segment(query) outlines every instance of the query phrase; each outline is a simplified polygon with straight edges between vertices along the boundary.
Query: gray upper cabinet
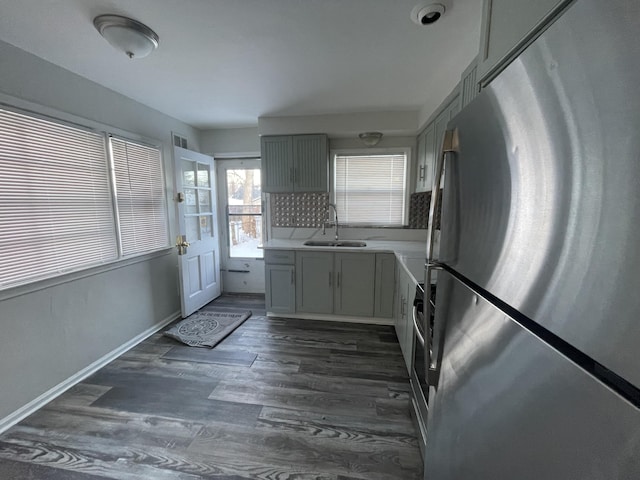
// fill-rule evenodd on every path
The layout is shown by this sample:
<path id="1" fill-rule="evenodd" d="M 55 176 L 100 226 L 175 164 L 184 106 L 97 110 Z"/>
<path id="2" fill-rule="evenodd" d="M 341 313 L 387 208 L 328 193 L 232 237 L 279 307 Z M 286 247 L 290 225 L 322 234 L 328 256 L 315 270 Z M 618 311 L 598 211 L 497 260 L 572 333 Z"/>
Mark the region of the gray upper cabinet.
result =
<path id="1" fill-rule="evenodd" d="M 465 70 L 462 74 L 461 79 L 460 108 L 463 108 L 473 100 L 478 94 L 480 90 L 477 73 L 478 73 L 478 59 L 476 57 Z"/>
<path id="2" fill-rule="evenodd" d="M 314 192 L 328 192 L 328 137 L 323 134 L 311 135 L 261 136 L 262 178 L 262 190 L 267 193 Z"/>
<path id="3" fill-rule="evenodd" d="M 292 191 L 293 185 L 293 141 L 291 136 L 273 136 L 271 137 L 261 137 L 262 181 L 262 188 L 263 192 L 280 193 Z"/>
<path id="4" fill-rule="evenodd" d="M 417 143 L 417 158 L 416 181 L 415 192 L 423 192 L 431 189 L 431 186 L 429 182 L 430 170 L 432 164 L 433 148 L 433 141 L 434 135 L 433 128 L 433 124 L 429 124 L 425 130 L 418 136 Z"/>
<path id="5" fill-rule="evenodd" d="M 326 135 L 298 135 L 292 137 L 293 141 L 294 177 L 294 181 L 293 190 L 297 192 L 328 191 L 328 140 Z"/>
<path id="6" fill-rule="evenodd" d="M 484 84 L 492 78 L 532 40 L 569 1 L 565 0 L 484 0 L 483 20 L 481 31 L 481 41 L 478 71 L 478 79 Z"/>
<path id="7" fill-rule="evenodd" d="M 460 95 L 456 95 L 449 99 L 448 102 L 441 107 L 440 112 L 433 121 L 429 123 L 417 137 L 418 148 L 415 191 L 420 192 L 431 191 L 433 187 L 435 163 L 441 149 L 445 131 L 448 123 L 451 118 L 460 111 Z"/>

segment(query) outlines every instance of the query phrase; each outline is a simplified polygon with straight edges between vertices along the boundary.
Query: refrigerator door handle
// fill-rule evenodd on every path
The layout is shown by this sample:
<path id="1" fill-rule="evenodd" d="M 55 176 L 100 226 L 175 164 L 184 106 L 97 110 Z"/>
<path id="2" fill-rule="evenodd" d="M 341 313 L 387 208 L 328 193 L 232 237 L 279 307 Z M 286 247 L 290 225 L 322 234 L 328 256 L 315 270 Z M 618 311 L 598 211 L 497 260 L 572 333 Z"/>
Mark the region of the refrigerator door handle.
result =
<path id="1" fill-rule="evenodd" d="M 435 238 L 435 220 L 440 208 L 440 186 L 444 170 L 445 159 L 447 155 L 458 151 L 458 129 L 445 131 L 442 147 L 440 154 L 436 160 L 434 179 L 432 190 L 428 223 L 429 229 L 427 240 L 427 262 L 434 262 L 433 254 Z"/>

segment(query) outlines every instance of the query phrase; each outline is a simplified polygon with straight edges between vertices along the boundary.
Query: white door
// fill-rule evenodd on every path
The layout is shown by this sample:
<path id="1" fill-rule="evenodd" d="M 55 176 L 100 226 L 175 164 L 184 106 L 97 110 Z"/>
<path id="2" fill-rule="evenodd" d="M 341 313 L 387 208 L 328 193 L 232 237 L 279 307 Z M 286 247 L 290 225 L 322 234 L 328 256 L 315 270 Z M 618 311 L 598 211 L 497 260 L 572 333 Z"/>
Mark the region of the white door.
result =
<path id="1" fill-rule="evenodd" d="M 226 292 L 241 293 L 265 293 L 265 280 L 263 250 L 257 247 L 262 243 L 262 204 L 260 159 L 255 158 L 245 158 L 241 159 L 216 160 L 218 182 L 219 208 L 221 227 L 222 273 Z"/>
<path id="2" fill-rule="evenodd" d="M 221 292 L 220 271 L 220 244 L 217 229 L 218 228 L 215 189 L 215 174 L 213 158 L 202 154 L 178 147 L 174 147 L 177 208 L 177 215 L 179 226 L 179 236 L 176 243 L 179 255 L 179 274 L 180 280 L 182 317 L 184 318 L 219 296 Z"/>

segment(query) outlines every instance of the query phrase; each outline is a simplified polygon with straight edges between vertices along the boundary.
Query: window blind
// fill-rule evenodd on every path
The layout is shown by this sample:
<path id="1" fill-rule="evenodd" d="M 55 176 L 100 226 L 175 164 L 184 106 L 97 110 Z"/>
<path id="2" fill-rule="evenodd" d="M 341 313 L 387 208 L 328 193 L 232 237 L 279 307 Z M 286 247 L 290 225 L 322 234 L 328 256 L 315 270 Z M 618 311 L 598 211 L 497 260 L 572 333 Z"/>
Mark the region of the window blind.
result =
<path id="1" fill-rule="evenodd" d="M 0 108 L 0 253 L 0 289 L 104 263 L 118 257 L 104 135 L 97 133 Z"/>
<path id="2" fill-rule="evenodd" d="M 167 214 L 163 172 L 160 149 L 114 137 L 110 138 L 115 178 L 116 194 L 122 251 L 123 255 L 132 255 L 168 247 Z"/>
<path id="3" fill-rule="evenodd" d="M 388 225 L 400 225 L 404 224 L 405 200 L 406 168 L 406 156 L 403 152 L 398 154 L 379 154 L 335 155 L 335 199 L 340 221 L 349 224 Z"/>

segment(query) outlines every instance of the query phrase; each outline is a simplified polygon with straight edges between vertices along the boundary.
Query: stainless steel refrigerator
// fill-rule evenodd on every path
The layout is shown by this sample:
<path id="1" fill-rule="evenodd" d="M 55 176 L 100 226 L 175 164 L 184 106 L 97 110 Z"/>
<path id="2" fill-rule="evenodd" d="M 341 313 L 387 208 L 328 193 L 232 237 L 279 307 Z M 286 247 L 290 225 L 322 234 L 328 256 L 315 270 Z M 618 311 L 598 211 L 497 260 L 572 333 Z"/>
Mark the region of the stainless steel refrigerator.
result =
<path id="1" fill-rule="evenodd" d="M 505 479 L 530 480 L 640 479 L 640 2 L 631 0 L 578 0 L 450 122 L 445 154 L 437 167 L 444 165 L 442 212 L 439 253 L 429 243 L 426 287 L 436 286 L 435 315 L 428 376 L 430 383 L 425 460 L 425 480 Z"/>

